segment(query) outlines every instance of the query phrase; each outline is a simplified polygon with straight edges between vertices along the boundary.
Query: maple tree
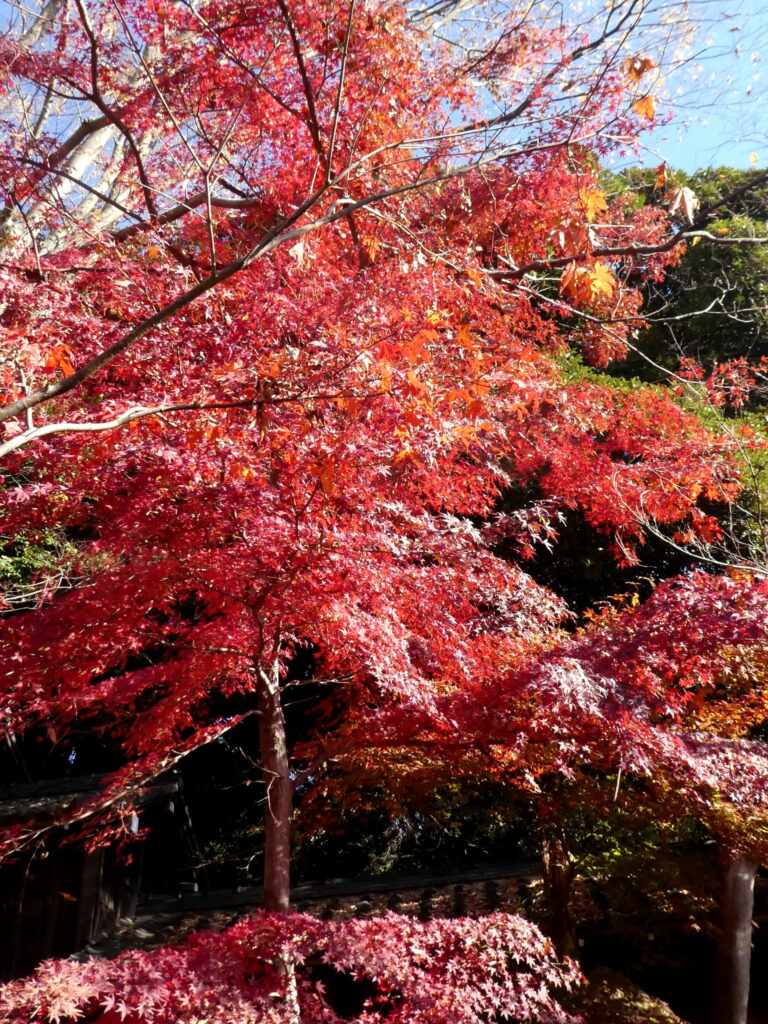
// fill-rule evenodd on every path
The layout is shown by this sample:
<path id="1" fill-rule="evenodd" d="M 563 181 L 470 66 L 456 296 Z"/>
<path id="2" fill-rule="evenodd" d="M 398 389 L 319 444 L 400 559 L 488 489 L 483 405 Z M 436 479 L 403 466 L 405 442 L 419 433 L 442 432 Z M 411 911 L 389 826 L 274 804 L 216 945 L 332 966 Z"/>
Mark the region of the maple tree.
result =
<path id="1" fill-rule="evenodd" d="M 33 542 L 52 530 L 70 543 L 57 574 L 38 577 L 36 608 L 9 591 L 2 628 L 4 709 L 9 732 L 40 731 L 55 739 L 75 726 L 107 735 L 121 762 L 100 796 L 71 815 L 92 841 L 115 839 L 142 785 L 251 716 L 257 717 L 266 794 L 264 900 L 269 911 L 288 911 L 293 786 L 282 694 L 292 657 L 311 643 L 320 679 L 352 679 L 358 720 L 390 724 L 394 743 L 416 728 L 482 737 L 491 724 L 508 761 L 545 748 L 549 773 L 572 772 L 574 745 L 585 763 L 651 775 L 659 786 L 682 771 L 684 795 L 722 822 L 712 794 L 732 784 L 736 756 L 749 765 L 732 800 L 749 815 L 760 802 L 763 748 L 712 743 L 656 726 L 660 714 L 676 726 L 695 673 L 706 688 L 705 660 L 760 643 L 764 585 L 706 576 L 661 589 L 629 622 L 564 640 L 565 604 L 525 572 L 526 558 L 557 531 L 558 516 L 577 508 L 624 565 L 636 562 L 649 517 L 663 529 L 712 530 L 703 503 L 728 503 L 738 492 L 731 438 L 717 436 L 658 387 L 629 393 L 563 372 L 569 344 L 599 367 L 625 354 L 641 307 L 637 276 L 661 277 L 695 223 L 603 193 L 595 160 L 630 141 L 654 110 L 648 83 L 655 62 L 637 47 L 653 39 L 659 5 L 626 1 L 585 21 L 579 36 L 528 9 L 485 10 L 486 41 L 469 55 L 451 40 L 462 5 L 445 5 L 448 39 L 429 34 L 434 21 L 400 5 L 287 3 L 81 2 L 19 21 L 3 41 L 2 248 L 3 532 Z M 15 855 L 44 839 L 48 826 L 33 822 L 8 830 L 2 850 Z M 494 515 L 506 486 L 534 484 L 539 496 L 523 508 Z M 97 967 L 78 999 L 101 999 L 122 968 Z M 285 942 L 294 934 L 343 945 L 343 936 L 282 917 Z M 298 1020 L 286 953 L 279 1013 Z M 538 947 L 534 969 L 555 982 L 547 949 Z M 657 651 L 647 672 L 637 666 L 642 649 Z M 394 985 L 391 963 L 374 976 Z M 360 967 L 334 946 L 343 967 Z"/>

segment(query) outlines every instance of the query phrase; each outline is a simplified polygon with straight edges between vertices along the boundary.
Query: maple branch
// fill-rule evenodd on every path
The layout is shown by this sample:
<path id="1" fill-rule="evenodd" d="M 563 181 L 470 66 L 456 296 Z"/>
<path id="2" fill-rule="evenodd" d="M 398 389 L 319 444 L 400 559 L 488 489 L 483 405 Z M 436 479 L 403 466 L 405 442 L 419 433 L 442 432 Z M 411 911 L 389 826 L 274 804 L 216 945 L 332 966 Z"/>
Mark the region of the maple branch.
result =
<path id="1" fill-rule="evenodd" d="M 506 126 L 515 121 L 540 97 L 542 91 L 554 81 L 558 73 L 586 55 L 598 49 L 614 36 L 625 30 L 626 23 L 634 17 L 634 26 L 639 22 L 648 0 L 630 0 L 627 11 L 622 15 L 614 26 L 610 26 L 610 19 L 615 9 L 613 3 L 609 6 L 604 27 L 601 33 L 590 41 L 575 48 L 554 64 L 541 80 L 537 81 L 527 94 L 512 110 L 485 121 L 474 123 L 459 131 L 475 131 L 479 127 L 487 129 Z M 630 32 L 631 28 L 626 28 L 626 33 Z M 634 10 L 639 6 L 639 12 Z"/>
<path id="2" fill-rule="evenodd" d="M 199 11 L 195 3 L 190 0 L 179 0 L 183 5 L 200 23 L 205 29 L 211 33 L 227 57 L 238 67 L 252 78 L 263 92 L 264 92 L 285 111 L 298 120 L 302 120 L 301 112 L 292 106 L 275 92 L 263 79 L 263 74 L 277 48 L 277 43 L 262 65 L 261 70 L 257 71 L 240 58 L 236 51 L 231 48 L 221 35 L 205 18 Z"/>
<path id="3" fill-rule="evenodd" d="M 475 165 L 461 167 L 385 190 L 350 204 L 334 204 L 327 214 L 306 225 L 288 230 L 284 228 L 300 219 L 303 214 L 317 203 L 328 188 L 324 183 L 317 192 L 308 198 L 286 219 L 270 231 L 248 252 L 197 283 L 174 300 L 140 323 L 67 377 L 48 384 L 0 409 L 0 422 L 4 422 L 35 406 L 68 392 L 90 377 L 174 314 L 271 251 L 279 245 L 301 238 L 308 233 L 379 201 L 468 173 Z"/>
<path id="4" fill-rule="evenodd" d="M 487 153 L 478 159 L 368 195 L 357 201 L 334 202 L 326 214 L 300 227 L 290 228 L 307 212 L 338 182 L 335 178 L 329 186 L 324 183 L 291 214 L 264 235 L 260 241 L 244 255 L 199 281 L 192 287 L 136 326 L 67 377 L 48 384 L 0 409 L 0 423 L 15 417 L 32 407 L 68 392 L 90 377 L 177 312 L 281 245 L 303 237 L 307 234 L 384 200 L 439 184 L 468 174 L 500 159 L 531 152 L 529 147 L 520 150 L 510 146 Z M 539 151 L 560 147 L 560 141 L 533 148 Z M 200 202 L 206 201 L 203 192 Z M 238 200 L 225 200 L 230 204 Z"/>
<path id="5" fill-rule="evenodd" d="M 335 147 L 347 67 L 350 43 L 352 32 L 356 0 L 350 0 L 349 10 L 339 75 L 339 81 L 333 117 L 331 133 L 328 150 L 326 173 L 326 183 L 329 184 L 333 174 L 332 170 Z"/>
<path id="6" fill-rule="evenodd" d="M 68 392 L 95 373 L 170 317 L 281 244 L 302 237 L 309 232 L 387 199 L 462 176 L 498 160 L 527 153 L 540 152 L 560 147 L 561 139 L 548 143 L 518 148 L 512 145 L 486 150 L 477 158 L 437 173 L 368 195 L 357 201 L 345 203 L 342 209 L 331 208 L 326 214 L 300 227 L 291 227 L 309 210 L 317 204 L 329 187 L 334 187 L 350 173 L 350 167 L 305 199 L 295 211 L 269 232 L 244 255 L 197 282 L 194 286 L 144 320 L 67 377 L 45 385 L 0 409 L 0 422 L 6 421 L 41 403 Z M 690 230 L 681 228 L 665 242 L 652 246 L 597 247 L 588 255 L 637 256 L 668 251 L 690 234 Z M 587 255 L 583 253 L 549 260 L 537 260 L 515 270 L 491 271 L 491 275 L 511 280 L 541 269 L 551 269 Z M 292 35 L 297 60 L 303 70 L 302 79 L 309 90 L 307 99 L 319 139 L 319 125 L 297 34 L 285 0 L 280 0 L 280 6 Z M 192 205 L 201 205 L 207 201 L 206 189 L 164 214 L 152 216 L 150 223 L 169 223 L 185 214 Z M 256 204 L 259 199 L 227 200 L 210 196 L 210 205 L 230 206 Z M 450 138 L 460 137 L 468 132 L 488 131 L 489 122 L 467 126 L 446 135 Z M 114 233 L 116 238 L 125 237 L 141 229 L 137 224 Z M 402 141 L 388 148 L 404 148 L 408 143 Z M 578 56 L 587 51 L 582 47 L 573 52 Z"/>
<path id="7" fill-rule="evenodd" d="M 277 0 L 280 9 L 288 29 L 302 84 L 307 106 L 309 120 L 308 125 L 313 144 L 318 154 L 321 164 L 326 165 L 326 155 L 322 142 L 320 126 L 315 103 L 314 95 L 302 52 L 299 36 L 289 8 L 285 0 Z"/>
<path id="8" fill-rule="evenodd" d="M 705 230 L 687 231 L 684 238 L 702 238 L 717 245 L 768 245 L 768 237 L 744 236 L 719 236 Z"/>
<path id="9" fill-rule="evenodd" d="M 239 210 L 251 209 L 260 205 L 264 201 L 262 196 L 246 197 L 235 199 L 212 195 L 208 196 L 204 188 L 178 204 L 169 210 L 150 220 L 136 218 L 137 222 L 127 226 L 110 232 L 111 237 L 118 241 L 123 241 L 141 231 L 152 227 L 168 225 L 209 202 L 211 207 L 216 208 Z M 136 217 L 135 213 L 130 216 Z"/>
<path id="10" fill-rule="evenodd" d="M 732 571 L 742 571 L 762 577 L 768 578 L 768 567 L 754 561 L 746 562 L 730 560 L 718 557 L 710 550 L 698 550 L 692 545 L 685 545 L 680 543 L 659 527 L 654 517 L 650 515 L 644 516 L 638 516 L 625 502 L 625 506 L 632 515 L 635 521 L 645 532 L 649 533 L 665 545 L 680 553 L 701 563 Z M 619 489 L 615 487 L 615 492 L 619 497 Z"/>
<path id="11" fill-rule="evenodd" d="M 126 140 L 135 160 L 142 190 L 147 208 L 153 217 L 157 212 L 151 187 L 140 149 L 132 133 L 121 116 L 109 107 L 102 94 L 98 80 L 99 64 L 97 39 L 87 10 L 83 0 L 74 0 L 83 28 L 89 40 L 91 72 L 91 94 L 89 98 L 102 113 L 121 133 Z"/>
<path id="12" fill-rule="evenodd" d="M 544 294 L 529 286 L 524 286 L 522 290 L 551 307 L 556 311 L 563 311 L 600 326 L 619 343 L 632 351 L 659 372 L 675 380 L 682 385 L 693 390 L 695 383 L 657 362 L 640 348 L 632 343 L 629 339 L 610 330 L 607 324 L 619 322 L 633 322 L 642 323 L 647 319 L 641 316 L 618 318 L 614 320 L 598 317 L 574 306 L 559 297 L 553 298 Z M 684 316 L 691 316 L 699 314 L 691 313 Z"/>
<path id="13" fill-rule="evenodd" d="M 11 438 L 0 445 L 0 457 L 51 434 L 70 433 L 99 432 L 117 429 L 134 421 L 153 416 L 163 418 L 166 414 L 178 412 L 194 412 L 258 407 L 268 405 L 283 405 L 316 401 L 332 401 L 345 396 L 343 391 L 330 394 L 321 393 L 309 395 L 275 396 L 216 402 L 182 403 L 149 407 L 132 407 L 108 421 L 78 423 L 64 421 L 45 424 L 35 427 L 29 419 L 27 429 Z M 31 409 L 27 409 L 27 416 L 31 417 Z"/>
<path id="14" fill-rule="evenodd" d="M 665 242 L 644 245 L 638 244 L 623 246 L 596 246 L 563 256 L 531 261 L 520 267 L 511 267 L 507 270 L 491 270 L 486 272 L 488 276 L 516 280 L 534 272 L 564 267 L 570 263 L 605 256 L 638 256 L 659 254 L 670 251 L 678 244 L 700 237 L 717 244 L 729 244 L 768 245 L 768 237 L 738 236 L 717 236 L 706 230 L 705 225 L 715 211 L 768 182 L 768 171 L 739 187 L 730 191 L 728 195 L 701 208 L 690 226 L 680 226 Z"/>
<path id="15" fill-rule="evenodd" d="M 148 222 L 141 219 L 139 215 L 130 210 L 116 199 L 105 194 L 93 186 L 63 169 L 48 166 L 46 162 L 40 161 L 30 157 L 21 157 L 18 163 L 37 168 L 62 178 L 76 185 L 102 201 L 106 205 L 111 206 L 122 214 L 139 222 L 136 229 L 140 226 L 147 226 Z"/>
<path id="16" fill-rule="evenodd" d="M 490 270 L 485 272 L 488 277 L 512 280 L 518 280 L 532 273 L 564 267 L 571 263 L 605 256 L 630 257 L 659 254 L 670 251 L 678 244 L 699 237 L 721 244 L 751 244 L 768 245 L 768 237 L 722 237 L 716 236 L 705 230 L 698 229 L 680 228 L 664 242 L 651 244 L 635 244 L 623 246 L 598 246 L 565 256 L 534 260 L 520 267 L 511 266 L 505 270 Z"/>
<path id="17" fill-rule="evenodd" d="M 108 126 L 110 122 L 105 116 L 85 121 L 75 130 L 66 142 L 61 145 L 43 161 L 34 161 L 26 154 L 20 158 L 20 162 L 24 162 L 41 168 L 46 174 L 54 171 L 60 163 L 76 151 L 79 146 L 90 136 Z M 6 203 L 0 213 L 0 229 L 5 227 L 13 211 L 13 203 Z M 77 183 L 87 187 L 80 179 L 76 179 Z"/>

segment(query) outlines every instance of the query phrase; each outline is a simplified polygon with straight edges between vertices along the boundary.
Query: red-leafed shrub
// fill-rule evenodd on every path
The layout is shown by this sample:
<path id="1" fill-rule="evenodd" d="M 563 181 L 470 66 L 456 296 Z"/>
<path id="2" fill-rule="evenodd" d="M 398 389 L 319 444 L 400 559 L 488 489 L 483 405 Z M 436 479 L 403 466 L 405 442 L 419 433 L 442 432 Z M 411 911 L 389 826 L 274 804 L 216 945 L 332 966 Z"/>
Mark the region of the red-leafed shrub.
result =
<path id="1" fill-rule="evenodd" d="M 103 1024 L 150 1022 L 157 1024 L 326 1024 L 353 1020 L 362 1024 L 482 1024 L 493 1021 L 512 1021 L 518 1024 L 576 1024 L 577 1019 L 561 1007 L 552 992 L 571 989 L 581 978 L 574 963 L 559 961 L 551 944 L 531 922 L 502 912 L 480 919 L 436 920 L 424 923 L 393 914 L 377 919 L 327 922 L 305 914 L 272 914 L 260 912 L 222 933 L 199 932 L 178 946 L 148 951 L 127 951 L 114 960 L 47 961 L 30 977 L 0 988 L 0 1020 L 13 1024 L 68 1024 L 77 1020 Z M 340 1007 L 345 981 L 367 981 L 366 986 L 349 984 L 352 994 L 367 993 L 357 1007 Z M 323 964 L 336 970 L 341 994 L 330 992 Z"/>

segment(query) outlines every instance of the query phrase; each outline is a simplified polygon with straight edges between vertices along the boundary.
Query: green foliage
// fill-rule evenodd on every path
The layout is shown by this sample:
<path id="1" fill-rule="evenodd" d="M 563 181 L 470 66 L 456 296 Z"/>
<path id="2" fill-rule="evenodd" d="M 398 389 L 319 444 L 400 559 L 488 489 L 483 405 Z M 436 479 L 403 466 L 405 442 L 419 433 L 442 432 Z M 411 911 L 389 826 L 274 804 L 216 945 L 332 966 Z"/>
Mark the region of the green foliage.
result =
<path id="1" fill-rule="evenodd" d="M 634 376 L 626 374 L 626 363 L 620 364 L 617 370 L 611 364 L 607 370 L 588 365 L 580 353 L 572 349 L 568 349 L 561 354 L 558 361 L 563 373 L 564 380 L 568 383 L 587 382 L 604 386 L 609 386 L 614 390 L 628 394 L 648 385 L 641 375 Z"/>
<path id="2" fill-rule="evenodd" d="M 768 245 L 719 245 L 704 238 L 698 245 L 689 247 L 678 266 L 671 271 L 664 283 L 649 292 L 647 308 L 652 325 L 643 338 L 643 349 L 660 361 L 675 368 L 681 357 L 693 358 L 707 367 L 741 357 L 754 360 L 768 353 Z M 738 215 L 712 221 L 706 229 L 717 237 L 765 237 L 767 230 L 766 223 Z"/>
<path id="3" fill-rule="evenodd" d="M 763 172 L 755 170 L 746 170 L 720 166 L 716 168 L 707 168 L 701 169 L 688 176 L 680 172 L 674 172 L 674 179 L 681 184 L 686 184 L 697 194 L 703 207 L 719 202 L 723 198 L 760 178 Z M 763 222 L 768 221 L 768 188 L 764 185 L 737 195 L 732 198 L 723 209 L 726 216 L 733 217 L 743 216 L 752 220 Z"/>
<path id="4" fill-rule="evenodd" d="M 721 362 L 743 357 L 753 360 L 768 353 L 768 244 L 723 245 L 703 238 L 698 243 L 689 245 L 677 266 L 670 269 L 663 283 L 646 282 L 644 288 L 650 328 L 641 334 L 638 343 L 643 353 L 665 368 L 676 369 L 682 357 L 694 358 L 708 368 Z M 634 168 L 604 177 L 604 185 L 609 194 L 632 192 L 634 205 L 668 206 L 670 191 L 685 185 L 694 192 L 704 213 L 711 208 L 705 227 L 714 237 L 768 237 L 768 188 L 764 185 L 742 195 L 738 192 L 758 176 L 758 172 L 719 167 L 701 170 L 690 176 L 668 168 L 666 184 L 659 188 L 653 168 Z M 617 372 L 637 374 L 644 379 L 664 379 L 663 371 L 655 371 L 643 357 L 632 354 Z M 719 205 L 724 196 L 737 193 L 726 205 Z"/>
<path id="5" fill-rule="evenodd" d="M 37 595 L 48 579 L 64 579 L 63 566 L 73 562 L 77 548 L 74 543 L 55 530 L 44 530 L 39 535 L 18 534 L 12 538 L 0 537 L 0 595 L 5 595 L 6 602 L 12 607 L 33 605 Z"/>

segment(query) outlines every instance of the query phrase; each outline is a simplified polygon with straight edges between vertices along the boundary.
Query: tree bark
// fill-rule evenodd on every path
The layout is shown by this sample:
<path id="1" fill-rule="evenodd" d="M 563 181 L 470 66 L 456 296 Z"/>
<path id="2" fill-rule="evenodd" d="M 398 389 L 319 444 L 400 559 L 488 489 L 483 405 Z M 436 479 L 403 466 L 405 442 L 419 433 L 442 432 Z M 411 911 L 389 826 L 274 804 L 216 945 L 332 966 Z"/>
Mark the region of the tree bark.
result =
<path id="1" fill-rule="evenodd" d="M 574 866 L 569 854 L 565 832 L 560 817 L 553 809 L 546 807 L 539 811 L 539 823 L 544 874 L 544 897 L 547 909 L 544 925 L 544 930 L 552 940 L 559 955 L 577 959 L 578 948 L 575 925 L 571 911 L 571 901 Z"/>
<path id="2" fill-rule="evenodd" d="M 265 910 L 287 912 L 290 908 L 290 876 L 292 793 L 284 713 L 282 709 L 278 661 L 276 657 L 269 670 L 259 669 L 258 705 L 261 764 L 266 791 L 265 810 L 265 838 L 262 904 Z M 283 978 L 285 1019 L 288 1024 L 300 1024 L 300 1011 L 295 963 L 288 958 L 277 956 L 276 965 Z"/>
<path id="3" fill-rule="evenodd" d="M 757 865 L 742 857 L 729 857 L 724 865 L 720 909 L 721 928 L 718 955 L 718 1024 L 747 1024 L 750 977 L 754 883 Z"/>
<path id="4" fill-rule="evenodd" d="M 290 852 L 292 804 L 292 785 L 290 777 L 284 713 L 281 702 L 279 668 L 276 660 L 269 670 L 260 670 L 260 683 L 258 691 L 259 727 L 262 772 L 266 789 L 263 905 L 266 910 L 287 911 L 290 905 Z"/>

